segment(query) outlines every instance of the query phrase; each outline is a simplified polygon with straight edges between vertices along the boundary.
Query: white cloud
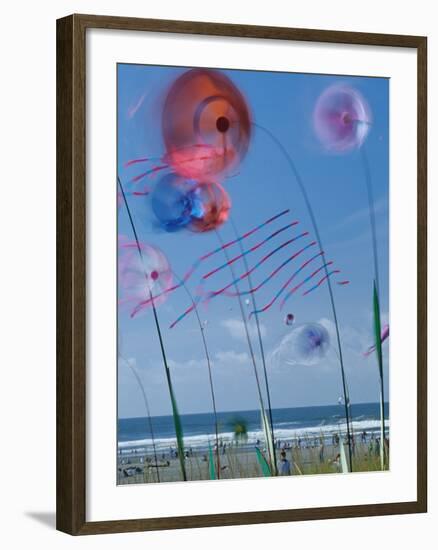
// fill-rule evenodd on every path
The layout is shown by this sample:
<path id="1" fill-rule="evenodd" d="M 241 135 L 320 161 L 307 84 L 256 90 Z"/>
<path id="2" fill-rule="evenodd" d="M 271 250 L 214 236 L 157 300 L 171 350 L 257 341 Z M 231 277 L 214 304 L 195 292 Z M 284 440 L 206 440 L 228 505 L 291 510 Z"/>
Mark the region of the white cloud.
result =
<path id="1" fill-rule="evenodd" d="M 361 332 L 350 326 L 339 326 L 339 328 L 341 343 L 343 349 L 347 349 L 358 354 L 364 349 L 368 340 L 366 331 Z M 317 322 L 320 324 L 328 331 L 332 348 L 337 351 L 337 337 L 335 325 L 333 321 L 327 318 L 322 318 Z"/>
<path id="2" fill-rule="evenodd" d="M 335 226 L 335 229 L 339 229 L 354 223 L 361 222 L 368 219 L 370 215 L 369 207 L 367 205 L 366 207 L 359 209 L 347 216 Z M 376 200 L 374 204 L 374 214 L 377 216 L 381 214 L 386 214 L 388 209 L 388 200 L 386 196 L 383 196 Z"/>
<path id="3" fill-rule="evenodd" d="M 206 362 L 205 358 L 203 359 L 191 359 L 187 361 L 179 362 L 175 361 L 171 359 L 168 360 L 168 364 L 169 368 L 176 369 L 196 369 L 201 368 L 205 366 Z"/>
<path id="4" fill-rule="evenodd" d="M 368 365 L 364 361 L 363 352 L 369 347 L 372 342 L 371 324 L 369 330 L 360 331 L 350 326 L 340 326 L 339 329 L 344 362 L 346 370 L 354 370 L 359 365 Z M 339 359 L 336 329 L 333 321 L 327 318 L 321 318 L 317 322 L 327 330 L 330 340 L 330 345 L 325 356 L 319 360 L 314 362 L 313 366 L 327 370 L 339 368 Z M 281 369 L 285 364 L 298 366 L 306 366 L 292 357 L 289 362 L 286 360 L 289 354 L 293 352 L 292 346 L 291 333 L 287 333 L 269 353 L 269 364 L 271 364 L 277 369 Z"/>
<path id="5" fill-rule="evenodd" d="M 226 329 L 229 333 L 231 337 L 238 341 L 246 343 L 247 339 L 245 325 L 243 321 L 235 318 L 229 318 L 221 321 L 221 326 Z M 257 338 L 258 336 L 256 324 L 247 322 L 246 324 L 251 339 L 252 338 Z M 262 338 L 266 337 L 267 331 L 265 326 L 260 322 L 260 330 Z"/>
<path id="6" fill-rule="evenodd" d="M 235 365 L 241 365 L 249 363 L 249 355 L 245 352 L 238 353 L 233 350 L 227 351 L 220 351 L 215 354 L 215 359 L 217 362 L 232 366 Z"/>
<path id="7" fill-rule="evenodd" d="M 136 358 L 126 358 L 119 354 L 118 360 L 119 362 L 119 366 L 123 366 L 135 368 L 137 367 L 137 363 Z"/>
<path id="8" fill-rule="evenodd" d="M 249 364 L 249 355 L 245 352 L 237 352 L 233 350 L 218 351 L 210 359 L 211 366 L 217 368 L 230 368 L 242 365 Z M 206 357 L 201 357 L 203 358 L 191 359 L 179 362 L 172 359 L 168 359 L 168 364 L 174 373 L 184 371 L 202 369 L 206 368 Z"/>

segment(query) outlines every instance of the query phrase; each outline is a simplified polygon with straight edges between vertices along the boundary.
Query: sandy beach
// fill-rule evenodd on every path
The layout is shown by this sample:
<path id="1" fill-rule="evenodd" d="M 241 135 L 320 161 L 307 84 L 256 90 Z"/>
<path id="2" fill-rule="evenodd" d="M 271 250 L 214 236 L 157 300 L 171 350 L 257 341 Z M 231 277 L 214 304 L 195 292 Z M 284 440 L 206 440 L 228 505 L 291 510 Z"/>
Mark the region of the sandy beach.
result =
<path id="1" fill-rule="evenodd" d="M 169 452 L 165 453 L 157 453 L 157 463 L 152 453 L 138 452 L 133 451 L 118 457 L 117 483 L 120 485 L 131 484 L 165 482 L 175 482 L 181 480 L 181 468 L 179 459 Z M 332 443 L 322 445 L 316 438 L 299 442 L 283 442 L 276 451 L 278 462 L 282 450 L 286 452 L 286 457 L 291 465 L 291 475 L 302 475 L 338 473 L 342 472 L 339 454 L 340 446 Z M 255 447 L 234 443 L 224 448 L 220 447 L 218 456 L 214 451 L 214 458 L 216 465 L 219 458 L 219 479 L 238 479 L 258 477 L 264 476 L 258 460 Z M 356 442 L 354 446 L 353 469 L 357 472 L 380 470 L 380 457 L 375 441 L 369 439 L 364 442 Z M 184 460 L 188 481 L 209 480 L 209 452 L 195 451 L 188 449 Z M 348 447 L 344 446 L 347 457 Z"/>

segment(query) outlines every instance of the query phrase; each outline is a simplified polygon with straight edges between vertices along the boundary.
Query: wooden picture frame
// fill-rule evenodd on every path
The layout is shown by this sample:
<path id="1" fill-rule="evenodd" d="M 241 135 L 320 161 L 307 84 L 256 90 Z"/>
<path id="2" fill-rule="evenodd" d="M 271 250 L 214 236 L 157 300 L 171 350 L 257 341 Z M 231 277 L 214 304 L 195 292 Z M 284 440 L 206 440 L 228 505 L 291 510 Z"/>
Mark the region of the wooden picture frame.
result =
<path id="1" fill-rule="evenodd" d="M 427 508 L 427 326 L 427 101 L 427 41 L 426 37 L 240 25 L 85 15 L 71 15 L 57 21 L 57 529 L 73 535 L 265 523 L 426 512 Z M 418 145 L 417 149 L 418 173 L 417 187 L 418 199 L 418 330 L 417 362 L 418 398 L 417 423 L 418 434 L 417 453 L 417 500 L 407 502 L 252 512 L 91 522 L 86 521 L 86 290 L 86 190 L 85 166 L 86 162 L 85 132 L 86 120 L 85 98 L 86 60 L 85 34 L 91 28 L 236 37 L 409 48 L 416 51 L 418 64 L 417 85 Z"/>

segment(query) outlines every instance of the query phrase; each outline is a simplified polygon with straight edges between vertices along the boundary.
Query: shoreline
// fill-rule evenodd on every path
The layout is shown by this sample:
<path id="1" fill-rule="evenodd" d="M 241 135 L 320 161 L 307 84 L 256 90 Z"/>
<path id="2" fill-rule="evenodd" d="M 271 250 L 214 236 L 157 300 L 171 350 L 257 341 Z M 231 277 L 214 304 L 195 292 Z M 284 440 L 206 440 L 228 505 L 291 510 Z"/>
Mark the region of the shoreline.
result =
<path id="1" fill-rule="evenodd" d="M 274 425 L 275 440 L 295 445 L 299 439 L 306 442 L 324 438 L 327 445 L 335 434 L 345 435 L 347 426 L 343 423 L 335 425 L 327 425 L 297 429 L 282 429 Z M 136 440 L 118 442 L 118 454 L 126 455 L 130 454 L 143 453 L 148 449 L 152 453 L 152 440 L 148 438 Z M 215 434 L 211 433 L 186 435 L 184 437 L 185 448 L 191 448 L 204 451 L 208 450 L 209 445 L 214 446 L 216 442 Z M 358 438 L 364 431 L 369 437 L 372 433 L 375 437 L 380 435 L 380 421 L 371 421 L 367 420 L 362 423 L 352 422 L 353 434 Z M 176 437 L 159 437 L 155 435 L 155 446 L 158 452 L 168 452 L 171 447 L 176 448 Z M 246 444 L 249 448 L 256 445 L 260 446 L 264 438 L 264 432 L 260 429 L 256 431 L 248 431 Z M 235 441 L 235 435 L 232 431 L 219 432 L 219 440 L 232 445 Z M 385 433 L 389 433 L 390 427 L 388 418 L 385 422 Z"/>
<path id="2" fill-rule="evenodd" d="M 291 466 L 291 475 L 303 475 L 337 473 L 341 473 L 340 452 L 340 445 L 334 438 L 333 433 L 305 438 L 301 437 L 276 441 L 277 462 L 283 449 Z M 181 481 L 181 475 L 179 459 L 174 446 L 165 452 L 157 449 L 157 459 L 156 463 L 152 447 L 139 453 L 138 449 L 132 448 L 130 453 L 118 453 L 117 462 L 117 485 Z M 219 446 L 219 479 L 239 479 L 263 477 L 263 472 L 256 455 L 256 445 L 264 452 L 263 440 L 259 445 L 234 441 Z M 375 431 L 369 431 L 364 439 L 360 433 L 354 433 L 354 446 L 353 469 L 359 472 L 380 470 L 379 439 Z M 194 448 L 185 448 L 185 462 L 188 481 L 210 480 L 209 461 L 209 453 L 207 449 Z M 344 434 L 340 434 L 346 454 L 348 453 Z M 216 467 L 217 464 L 217 450 L 212 448 Z M 386 435 L 389 444 L 388 429 Z"/>

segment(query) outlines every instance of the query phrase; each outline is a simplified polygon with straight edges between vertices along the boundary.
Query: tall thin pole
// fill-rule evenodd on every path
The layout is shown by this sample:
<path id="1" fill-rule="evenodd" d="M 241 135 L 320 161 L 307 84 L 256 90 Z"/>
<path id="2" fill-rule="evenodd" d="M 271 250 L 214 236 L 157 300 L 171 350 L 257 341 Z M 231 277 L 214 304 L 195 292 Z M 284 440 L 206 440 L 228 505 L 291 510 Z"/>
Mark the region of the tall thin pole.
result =
<path id="1" fill-rule="evenodd" d="M 272 132 L 260 125 L 253 122 L 253 125 L 265 132 L 280 150 L 288 164 L 294 176 L 302 195 L 308 211 L 318 245 L 324 267 L 332 312 L 335 327 L 339 358 L 344 399 L 345 414 L 346 420 L 348 445 L 350 465 L 350 470 L 353 471 L 351 443 L 350 418 L 347 402 L 347 395 L 346 380 L 339 326 L 337 317 L 337 313 L 330 279 L 326 263 L 325 254 L 323 250 L 323 246 L 315 216 L 304 184 L 294 162 L 285 148 Z"/>
<path id="2" fill-rule="evenodd" d="M 245 271 L 248 275 L 248 284 L 251 296 L 256 324 L 257 333 L 260 352 L 262 363 L 267 398 L 268 412 L 271 429 L 272 446 L 273 450 L 275 464 L 273 466 L 275 473 L 277 472 L 277 464 L 274 433 L 274 427 L 272 409 L 270 392 L 267 371 L 264 348 L 259 319 L 259 316 L 257 312 L 257 305 L 253 290 L 252 279 L 246 257 L 244 253 L 242 242 L 239 238 L 239 234 L 236 226 L 234 220 L 230 218 L 231 223 L 236 239 L 239 239 L 239 248 L 242 255 Z"/>
<path id="3" fill-rule="evenodd" d="M 170 371 L 168 364 L 160 326 L 154 300 L 151 289 L 149 287 L 149 297 L 151 301 L 154 321 L 158 336 L 165 372 L 166 378 L 171 399 L 172 408 L 178 447 L 178 455 L 182 472 L 183 480 L 187 482 L 187 478 L 184 461 L 184 451 L 182 443 L 179 439 L 179 434 L 182 428 L 177 424 L 179 416 L 174 398 L 174 394 L 171 380 Z M 119 177 L 117 177 L 118 182 L 122 195 L 132 229 L 141 261 L 144 267 L 144 260 L 142 251 L 127 199 Z"/>
<path id="4" fill-rule="evenodd" d="M 200 331 L 207 363 L 212 404 L 215 422 L 216 453 L 217 471 L 218 480 L 220 478 L 220 467 L 219 446 L 218 423 L 217 409 L 213 382 L 211 361 L 203 326 L 199 314 L 197 305 L 190 291 L 184 281 L 173 271 L 175 277 L 183 287 L 191 302 L 194 309 Z"/>
<path id="5" fill-rule="evenodd" d="M 257 389 L 261 410 L 262 414 L 265 414 L 265 409 L 257 366 L 254 351 L 251 340 L 247 323 L 245 313 L 237 282 L 233 282 L 233 285 L 239 305 L 240 312 L 244 328 L 246 338 L 253 368 Z M 216 235 L 223 250 L 233 281 L 236 281 L 236 277 L 235 272 L 230 260 L 228 252 L 224 246 L 224 243 L 218 230 L 215 230 Z M 275 476 L 276 467 L 275 463 L 272 467 L 272 471 Z M 269 446 L 269 442 L 267 441 L 267 445 Z"/>
<path id="6" fill-rule="evenodd" d="M 149 405 L 145 389 L 140 377 L 136 370 L 127 360 L 123 358 L 124 361 L 128 366 L 133 373 L 140 388 L 142 394 L 145 407 L 147 415 L 150 433 L 151 433 L 151 437 L 152 443 L 157 475 L 158 482 L 160 482 L 159 468 L 158 463 L 153 426 L 150 411 Z"/>
<path id="7" fill-rule="evenodd" d="M 374 267 L 374 276 L 377 293 L 380 297 L 379 267 L 378 266 L 377 238 L 376 231 L 376 221 L 373 192 L 371 180 L 371 174 L 368 159 L 363 146 L 360 150 L 365 174 L 365 181 L 369 210 L 369 217 L 372 240 L 373 263 Z"/>
<path id="8" fill-rule="evenodd" d="M 379 331 L 381 327 L 380 322 L 380 290 L 376 227 L 376 222 L 374 202 L 370 168 L 367 156 L 363 146 L 360 151 L 364 169 L 366 190 L 367 192 L 370 227 L 371 231 L 374 272 L 374 281 L 376 298 L 374 306 L 376 315 L 378 318 Z M 378 346 L 376 340 L 376 351 L 379 370 L 379 381 L 381 429 L 381 442 L 380 446 L 381 468 L 384 469 L 385 465 L 385 411 L 384 388 L 383 364 L 381 346 Z M 380 333 L 375 338 L 381 339 Z"/>

